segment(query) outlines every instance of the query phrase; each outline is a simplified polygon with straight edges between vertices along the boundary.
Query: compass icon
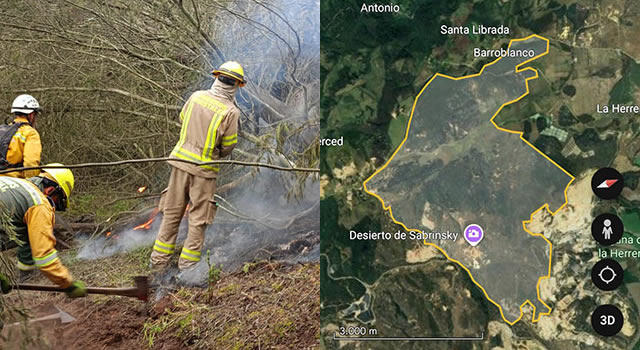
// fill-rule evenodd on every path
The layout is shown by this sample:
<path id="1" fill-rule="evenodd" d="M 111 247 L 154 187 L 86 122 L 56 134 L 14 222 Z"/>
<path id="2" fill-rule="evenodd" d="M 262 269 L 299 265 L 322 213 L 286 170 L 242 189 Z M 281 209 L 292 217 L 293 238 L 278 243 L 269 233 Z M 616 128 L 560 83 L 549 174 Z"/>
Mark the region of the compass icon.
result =
<path id="1" fill-rule="evenodd" d="M 592 280 L 596 287 L 604 291 L 610 291 L 614 290 L 620 286 L 624 278 L 624 271 L 621 265 L 616 261 L 612 259 L 602 259 L 593 266 L 591 273 Z"/>

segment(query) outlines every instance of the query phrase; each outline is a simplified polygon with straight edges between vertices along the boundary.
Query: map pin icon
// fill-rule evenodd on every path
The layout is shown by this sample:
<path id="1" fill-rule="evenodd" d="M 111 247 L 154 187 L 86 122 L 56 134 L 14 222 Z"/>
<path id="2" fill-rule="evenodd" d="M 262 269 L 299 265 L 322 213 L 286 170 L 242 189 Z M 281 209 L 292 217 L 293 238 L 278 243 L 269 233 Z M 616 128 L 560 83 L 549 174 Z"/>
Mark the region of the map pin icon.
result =
<path id="1" fill-rule="evenodd" d="M 474 247 L 479 244 L 481 240 L 482 240 L 484 235 L 483 230 L 479 225 L 475 224 L 470 224 L 465 228 L 464 233 L 464 237 L 467 242 L 473 247 Z"/>

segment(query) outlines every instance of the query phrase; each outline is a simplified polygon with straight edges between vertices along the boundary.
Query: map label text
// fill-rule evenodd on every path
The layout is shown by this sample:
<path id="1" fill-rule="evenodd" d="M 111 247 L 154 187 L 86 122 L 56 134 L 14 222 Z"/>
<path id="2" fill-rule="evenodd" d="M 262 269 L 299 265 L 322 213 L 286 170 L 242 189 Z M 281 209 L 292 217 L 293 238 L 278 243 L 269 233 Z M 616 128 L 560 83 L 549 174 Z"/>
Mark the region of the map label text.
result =
<path id="1" fill-rule="evenodd" d="M 507 35 L 511 33 L 509 27 L 501 25 L 498 27 L 479 25 L 472 25 L 471 27 L 461 26 L 448 26 L 443 24 L 440 28 L 440 34 L 445 35 L 466 35 L 470 34 L 483 35 Z"/>
<path id="2" fill-rule="evenodd" d="M 599 114 L 618 113 L 622 114 L 627 113 L 632 113 L 636 114 L 640 113 L 640 106 L 634 105 L 620 105 L 622 104 L 603 105 L 597 104 L 596 111 Z"/>
<path id="3" fill-rule="evenodd" d="M 536 56 L 534 50 L 527 50 L 511 49 L 507 50 L 503 49 L 487 50 L 478 48 L 474 48 L 473 52 L 475 57 L 532 57 Z"/>
<path id="4" fill-rule="evenodd" d="M 413 231 L 406 232 L 402 231 L 398 231 L 394 233 L 388 232 L 371 232 L 373 231 L 359 232 L 350 229 L 349 238 L 351 240 L 392 240 L 390 239 L 399 240 L 419 240 L 424 241 L 449 240 L 455 242 L 459 236 L 458 232 L 443 231 L 439 232 Z"/>
<path id="5" fill-rule="evenodd" d="M 396 13 L 400 11 L 400 9 L 399 5 L 396 5 L 392 3 L 383 5 L 379 4 L 372 4 L 362 3 L 362 5 L 360 11 L 362 13 Z"/>
<path id="6" fill-rule="evenodd" d="M 343 146 L 344 142 L 343 137 L 341 137 L 337 139 L 335 138 L 322 138 L 320 141 L 320 146 Z"/>

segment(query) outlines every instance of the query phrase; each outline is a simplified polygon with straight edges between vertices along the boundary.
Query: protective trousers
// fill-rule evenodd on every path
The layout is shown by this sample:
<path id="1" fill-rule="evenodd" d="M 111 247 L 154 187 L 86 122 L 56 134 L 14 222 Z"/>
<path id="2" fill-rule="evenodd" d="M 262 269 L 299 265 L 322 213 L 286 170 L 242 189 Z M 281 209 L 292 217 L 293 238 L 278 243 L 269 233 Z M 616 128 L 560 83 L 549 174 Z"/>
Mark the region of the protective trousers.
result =
<path id="1" fill-rule="evenodd" d="M 201 260 L 201 251 L 204 241 L 204 235 L 207 225 L 212 223 L 216 212 L 216 203 L 213 198 L 216 187 L 216 179 L 199 177 L 177 168 L 173 167 L 170 178 L 168 188 L 161 198 L 159 208 L 163 213 L 163 218 L 154 246 L 151 256 L 152 265 L 166 265 L 173 254 L 180 224 L 186 208 L 190 201 L 188 216 L 188 234 L 181 252 L 178 267 L 182 270 L 191 267 Z"/>

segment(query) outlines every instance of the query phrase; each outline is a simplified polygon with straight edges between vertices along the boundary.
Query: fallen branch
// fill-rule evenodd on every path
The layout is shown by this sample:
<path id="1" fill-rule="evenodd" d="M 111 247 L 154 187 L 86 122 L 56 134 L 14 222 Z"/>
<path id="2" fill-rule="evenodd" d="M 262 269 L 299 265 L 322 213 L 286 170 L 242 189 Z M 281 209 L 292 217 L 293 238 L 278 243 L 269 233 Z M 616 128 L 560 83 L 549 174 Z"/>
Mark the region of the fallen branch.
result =
<path id="1" fill-rule="evenodd" d="M 165 109 L 179 111 L 183 108 L 177 105 L 172 105 L 160 103 L 118 88 L 96 88 L 74 87 L 40 87 L 42 88 L 20 89 L 9 89 L 3 90 L 3 92 L 20 93 L 30 93 L 39 92 L 56 91 L 71 92 L 69 91 L 78 92 L 107 92 L 114 93 L 137 100 L 146 104 Z"/>
<path id="2" fill-rule="evenodd" d="M 69 233 L 75 234 L 74 230 L 75 231 L 78 231 L 95 230 L 96 226 L 98 226 L 98 224 L 94 223 L 69 223 L 69 226 L 59 224 L 55 224 L 54 229 L 56 231 L 65 231 L 69 232 L 70 227 L 73 231 Z"/>
<path id="3" fill-rule="evenodd" d="M 117 198 L 109 202 L 103 204 L 102 206 L 106 207 L 114 204 L 120 201 L 126 200 L 137 199 L 146 199 L 160 197 L 162 193 L 156 193 L 152 194 L 140 195 L 131 196 L 127 197 Z"/>
<path id="4" fill-rule="evenodd" d="M 56 237 L 56 244 L 60 244 L 62 246 L 67 249 L 72 249 L 72 247 L 67 243 L 59 237 Z"/>
<path id="5" fill-rule="evenodd" d="M 18 171 L 41 169 L 65 169 L 63 168 L 71 169 L 113 166 L 140 163 L 149 163 L 156 162 L 171 161 L 194 164 L 199 166 L 206 165 L 226 164 L 267 168 L 282 171 L 315 172 L 321 171 L 317 168 L 308 168 L 286 167 L 265 163 L 234 160 L 218 160 L 205 162 L 201 162 L 175 158 L 167 157 L 161 157 L 159 158 L 154 158 L 134 159 L 110 162 L 100 162 L 58 166 L 56 165 L 45 165 L 25 167 L 15 168 L 9 168 L 4 170 L 0 170 L 0 174 Z"/>

